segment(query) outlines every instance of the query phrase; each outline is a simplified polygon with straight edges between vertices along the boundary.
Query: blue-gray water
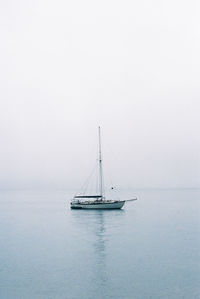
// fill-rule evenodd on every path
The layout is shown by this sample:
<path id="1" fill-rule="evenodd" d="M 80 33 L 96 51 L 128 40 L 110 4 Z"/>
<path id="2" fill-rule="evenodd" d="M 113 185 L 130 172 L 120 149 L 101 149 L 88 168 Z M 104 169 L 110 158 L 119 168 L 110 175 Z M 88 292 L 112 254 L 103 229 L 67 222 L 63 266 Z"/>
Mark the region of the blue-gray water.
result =
<path id="1" fill-rule="evenodd" d="M 38 192 L 8 191 L 0 192 L 0 298 L 30 298 L 38 298 L 95 299 L 111 298 L 116 299 L 155 299 L 159 298 L 182 299 L 200 298 L 200 190 L 154 190 L 133 192 L 133 195 L 137 194 L 140 199 L 136 202 L 131 202 L 126 204 L 123 210 L 103 211 L 92 211 L 70 210 L 68 205 L 70 196 L 63 192 Z M 126 191 L 123 196 L 129 197 L 131 192 Z"/>

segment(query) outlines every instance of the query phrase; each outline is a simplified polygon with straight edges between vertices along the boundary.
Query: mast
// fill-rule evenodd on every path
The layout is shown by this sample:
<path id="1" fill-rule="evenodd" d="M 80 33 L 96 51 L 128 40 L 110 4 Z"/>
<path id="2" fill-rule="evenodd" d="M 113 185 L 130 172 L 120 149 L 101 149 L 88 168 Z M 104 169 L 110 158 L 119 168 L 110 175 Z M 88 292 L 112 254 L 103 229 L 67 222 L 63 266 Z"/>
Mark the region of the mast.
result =
<path id="1" fill-rule="evenodd" d="M 103 197 L 103 187 L 102 172 L 102 162 L 101 147 L 101 138 L 100 125 L 98 129 L 99 129 L 99 189 L 101 197 Z"/>

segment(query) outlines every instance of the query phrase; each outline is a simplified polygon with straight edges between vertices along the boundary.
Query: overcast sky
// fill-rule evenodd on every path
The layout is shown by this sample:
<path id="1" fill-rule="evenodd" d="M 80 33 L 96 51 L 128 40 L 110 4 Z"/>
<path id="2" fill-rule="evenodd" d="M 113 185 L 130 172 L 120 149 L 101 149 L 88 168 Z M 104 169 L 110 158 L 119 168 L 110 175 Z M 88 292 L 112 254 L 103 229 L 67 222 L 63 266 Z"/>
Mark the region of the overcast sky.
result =
<path id="1" fill-rule="evenodd" d="M 105 170 L 109 173 L 113 181 L 122 188 L 166 187 L 200 187 L 200 17 L 200 1 L 161 0 L 125 1 L 108 0 L 104 1 L 28 0 L 0 0 L 0 52 L 0 188 L 79 188 L 95 163 L 98 125 L 102 126 L 102 146 Z"/>

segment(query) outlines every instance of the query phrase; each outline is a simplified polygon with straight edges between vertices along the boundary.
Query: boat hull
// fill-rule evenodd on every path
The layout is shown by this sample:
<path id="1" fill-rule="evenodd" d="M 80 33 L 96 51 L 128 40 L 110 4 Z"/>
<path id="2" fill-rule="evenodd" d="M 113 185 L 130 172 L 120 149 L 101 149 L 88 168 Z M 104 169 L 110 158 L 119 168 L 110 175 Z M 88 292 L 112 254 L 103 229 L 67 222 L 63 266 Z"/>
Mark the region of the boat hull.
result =
<path id="1" fill-rule="evenodd" d="M 120 201 L 116 202 L 102 203 L 92 203 L 88 204 L 80 203 L 72 203 L 71 206 L 72 209 L 121 209 L 123 206 L 125 202 L 126 201 Z"/>

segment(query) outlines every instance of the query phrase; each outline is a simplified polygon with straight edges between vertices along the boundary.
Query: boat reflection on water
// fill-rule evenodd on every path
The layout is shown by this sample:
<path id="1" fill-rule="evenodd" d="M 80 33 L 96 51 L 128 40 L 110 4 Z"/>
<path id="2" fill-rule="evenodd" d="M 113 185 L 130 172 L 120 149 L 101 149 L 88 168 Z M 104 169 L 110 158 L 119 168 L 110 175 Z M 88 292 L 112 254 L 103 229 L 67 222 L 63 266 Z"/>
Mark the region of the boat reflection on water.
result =
<path id="1" fill-rule="evenodd" d="M 87 243 L 91 251 L 91 254 L 89 264 L 91 268 L 87 270 L 92 272 L 91 280 L 91 284 L 94 293 L 98 294 L 99 298 L 106 298 L 111 287 L 111 278 L 109 274 L 108 268 L 109 268 L 108 262 L 110 257 L 112 258 L 112 248 L 109 248 L 109 245 L 112 244 L 112 239 L 111 241 L 114 229 L 115 235 L 122 225 L 126 210 L 95 210 L 91 211 L 83 210 L 81 211 L 73 210 L 72 215 L 76 224 L 80 224 L 82 230 L 86 230 L 85 234 L 88 239 L 88 234 L 90 235 L 90 239 Z"/>

